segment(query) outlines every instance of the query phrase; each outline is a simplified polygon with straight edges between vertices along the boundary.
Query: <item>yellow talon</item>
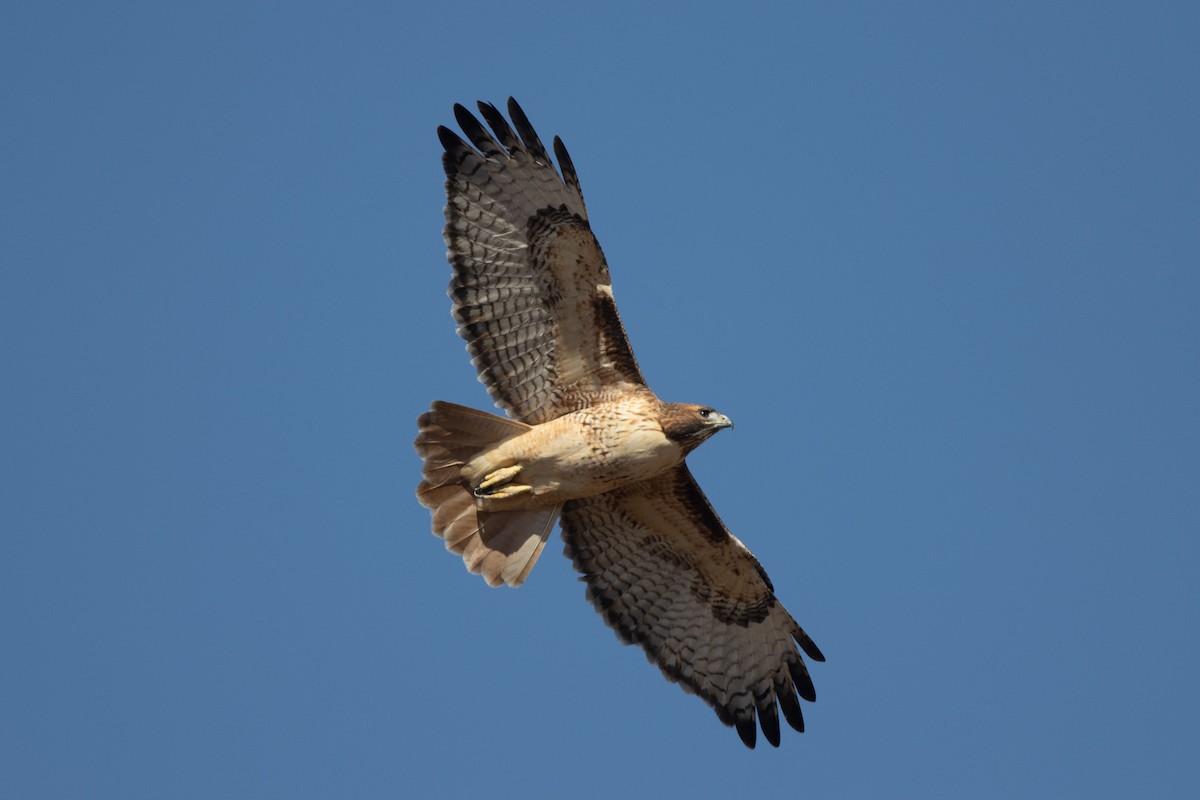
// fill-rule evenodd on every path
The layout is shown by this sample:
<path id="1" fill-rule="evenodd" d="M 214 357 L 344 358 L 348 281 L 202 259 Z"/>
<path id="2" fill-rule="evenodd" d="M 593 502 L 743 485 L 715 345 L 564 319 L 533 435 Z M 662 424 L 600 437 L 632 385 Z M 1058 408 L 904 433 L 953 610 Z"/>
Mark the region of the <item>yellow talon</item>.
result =
<path id="1" fill-rule="evenodd" d="M 517 496 L 523 494 L 532 492 L 532 486 L 526 485 L 514 485 L 510 484 L 491 492 L 486 492 L 485 497 L 490 500 L 495 499 L 500 499 Z"/>
<path id="2" fill-rule="evenodd" d="M 485 490 L 500 483 L 506 482 L 514 477 L 521 471 L 522 467 L 518 465 L 514 465 L 495 470 L 487 475 L 478 485 L 477 490 Z"/>

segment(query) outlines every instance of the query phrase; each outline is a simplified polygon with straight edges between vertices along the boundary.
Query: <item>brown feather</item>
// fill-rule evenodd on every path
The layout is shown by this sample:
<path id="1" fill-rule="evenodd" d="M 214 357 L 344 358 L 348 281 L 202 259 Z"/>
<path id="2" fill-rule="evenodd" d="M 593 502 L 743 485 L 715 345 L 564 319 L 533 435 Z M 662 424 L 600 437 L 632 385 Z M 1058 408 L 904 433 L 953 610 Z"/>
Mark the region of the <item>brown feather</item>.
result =
<path id="1" fill-rule="evenodd" d="M 437 401 L 419 420 L 419 435 L 414 445 L 424 461 L 423 478 L 417 489 L 418 500 L 432 509 L 432 531 L 444 540 L 447 549 L 462 555 L 468 571 L 482 575 L 491 587 L 501 585 L 520 586 L 539 556 L 558 516 L 560 506 L 493 512 L 480 512 L 471 487 L 461 474 L 462 468 L 481 451 L 529 429 L 523 424 L 472 409 Z"/>
<path id="2" fill-rule="evenodd" d="M 445 236 L 454 273 L 450 288 L 454 316 L 480 377 L 497 403 L 515 418 L 534 425 L 588 406 L 617 385 L 645 386 L 614 304 L 607 264 L 588 223 L 578 178 L 561 142 L 555 145 L 564 173 L 560 177 L 539 137 L 515 102 L 510 102 L 511 127 L 496 108 L 481 104 L 480 112 L 492 129 L 491 133 L 461 105 L 455 108 L 456 119 L 477 150 L 445 128 L 438 130 L 444 147 L 447 197 Z"/>
<path id="3" fill-rule="evenodd" d="M 477 106 L 486 126 L 461 105 L 453 113 L 467 139 L 440 127 L 447 195 L 445 237 L 453 275 L 448 291 L 455 321 L 479 376 L 498 405 L 518 422 L 442 402 L 420 417 L 417 449 L 424 462 L 417 498 L 432 510 L 432 531 L 491 585 L 520 585 L 536 561 L 560 512 L 566 552 L 587 583 L 587 595 L 622 641 L 637 644 L 668 679 L 702 698 L 748 747 L 755 747 L 759 727 L 772 747 L 780 744 L 780 715 L 795 731 L 805 730 L 800 700 L 816 697 L 801 651 L 818 662 L 825 657 L 776 598 L 771 581 L 755 557 L 727 530 L 684 464 L 684 456 L 731 421 L 704 406 L 660 402 L 645 384 L 617 310 L 607 262 L 590 225 L 576 168 L 560 138 L 552 141 L 558 168 L 520 106 L 510 97 L 507 116 L 486 102 Z"/>
<path id="4" fill-rule="evenodd" d="M 588 585 L 588 597 L 623 641 L 639 645 L 669 680 L 679 682 L 710 704 L 724 723 L 736 726 L 744 742 L 752 747 L 755 712 L 769 743 L 779 744 L 777 701 L 788 724 L 801 731 L 803 723 L 795 693 L 808 700 L 816 698 L 796 643 L 808 638 L 775 597 L 769 581 L 757 560 L 722 524 L 685 466 L 670 474 L 595 497 L 567 502 L 561 521 L 566 550 Z"/>

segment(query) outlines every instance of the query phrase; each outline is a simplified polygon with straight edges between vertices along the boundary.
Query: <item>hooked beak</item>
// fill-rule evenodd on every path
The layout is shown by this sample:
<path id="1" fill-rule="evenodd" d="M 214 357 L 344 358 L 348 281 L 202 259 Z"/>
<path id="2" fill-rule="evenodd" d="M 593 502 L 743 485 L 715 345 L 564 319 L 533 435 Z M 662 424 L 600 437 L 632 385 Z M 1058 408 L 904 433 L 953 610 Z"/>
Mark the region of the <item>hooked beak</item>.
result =
<path id="1" fill-rule="evenodd" d="M 732 429 L 734 427 L 734 423 L 727 416 L 718 413 L 711 423 L 715 428 L 719 429 L 728 428 Z"/>

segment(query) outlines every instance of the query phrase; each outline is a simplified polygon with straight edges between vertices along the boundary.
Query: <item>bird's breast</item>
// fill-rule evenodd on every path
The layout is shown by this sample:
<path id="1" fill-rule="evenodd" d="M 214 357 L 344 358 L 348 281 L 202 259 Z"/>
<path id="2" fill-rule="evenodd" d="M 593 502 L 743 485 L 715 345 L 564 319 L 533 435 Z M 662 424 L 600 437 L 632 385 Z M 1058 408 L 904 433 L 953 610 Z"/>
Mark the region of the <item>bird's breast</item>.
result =
<path id="1" fill-rule="evenodd" d="M 532 489 L 524 504 L 548 505 L 603 493 L 627 484 L 656 477 L 682 462 L 683 450 L 665 435 L 655 419 L 642 415 L 593 408 L 571 413 L 540 425 L 487 451 L 468 465 L 463 474 L 480 475 L 502 467 L 519 466 L 520 470 L 512 482 L 530 485 Z"/>

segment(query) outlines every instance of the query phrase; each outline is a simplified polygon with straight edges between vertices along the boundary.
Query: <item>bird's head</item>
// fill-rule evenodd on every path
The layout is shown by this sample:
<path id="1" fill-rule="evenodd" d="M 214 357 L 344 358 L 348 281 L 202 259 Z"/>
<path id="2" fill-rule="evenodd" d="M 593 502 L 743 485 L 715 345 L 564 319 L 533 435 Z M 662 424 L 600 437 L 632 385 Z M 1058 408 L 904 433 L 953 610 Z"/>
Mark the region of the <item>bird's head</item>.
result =
<path id="1" fill-rule="evenodd" d="M 720 430 L 733 427 L 732 421 L 726 416 L 707 406 L 681 403 L 664 403 L 660 418 L 661 425 L 668 438 L 677 443 L 688 453 Z"/>

